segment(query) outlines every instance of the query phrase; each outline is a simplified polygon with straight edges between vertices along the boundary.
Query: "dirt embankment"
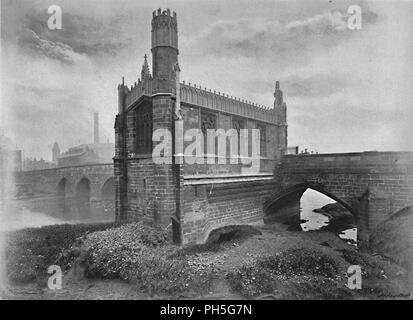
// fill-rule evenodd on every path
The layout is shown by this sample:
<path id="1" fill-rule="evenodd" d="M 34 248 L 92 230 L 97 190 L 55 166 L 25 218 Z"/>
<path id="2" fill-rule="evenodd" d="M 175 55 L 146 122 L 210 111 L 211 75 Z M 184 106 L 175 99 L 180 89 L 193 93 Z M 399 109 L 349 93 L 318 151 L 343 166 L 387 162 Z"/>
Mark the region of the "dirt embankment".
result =
<path id="1" fill-rule="evenodd" d="M 376 252 L 402 266 L 411 272 L 413 271 L 413 206 L 404 209 L 396 213 L 386 221 L 379 225 L 370 238 L 369 244 L 371 249 Z"/>
<path id="2" fill-rule="evenodd" d="M 409 272 L 391 259 L 366 252 L 360 252 L 329 232 L 289 232 L 286 226 L 278 224 L 227 228 L 213 234 L 209 242 L 203 245 L 180 247 L 169 245 L 162 231 L 137 223 L 116 227 L 111 226 L 99 227 L 95 233 L 84 227 L 82 232 L 68 231 L 71 236 L 60 238 L 50 238 L 51 229 L 46 237 L 42 237 L 41 229 L 21 231 L 18 237 L 10 236 L 8 268 L 15 278 L 6 297 L 10 299 L 28 298 L 43 299 L 156 299 L 160 298 L 197 299 L 240 299 L 244 298 L 263 299 L 327 299 L 410 298 L 410 292 L 408 286 Z M 53 291 L 47 288 L 47 265 L 50 261 L 61 266 L 65 272 L 62 289 Z M 355 291 L 347 288 L 347 268 L 353 264 L 361 265 L 363 272 L 363 290 Z M 24 261 L 12 255 L 16 253 L 25 257 Z M 27 274 L 33 275 L 30 279 L 22 277 Z M 18 280 L 21 271 L 22 279 Z"/>

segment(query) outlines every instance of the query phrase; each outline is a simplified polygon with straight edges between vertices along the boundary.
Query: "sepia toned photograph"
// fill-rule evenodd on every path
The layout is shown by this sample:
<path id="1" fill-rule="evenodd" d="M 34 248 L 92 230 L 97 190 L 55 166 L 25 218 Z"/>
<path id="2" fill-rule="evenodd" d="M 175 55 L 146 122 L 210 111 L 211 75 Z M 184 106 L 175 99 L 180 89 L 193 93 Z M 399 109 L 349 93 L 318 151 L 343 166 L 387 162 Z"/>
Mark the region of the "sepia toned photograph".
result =
<path id="1" fill-rule="evenodd" d="M 413 1 L 281 0 L 1 0 L 0 205 L 0 300 L 151 300 L 159 303 L 146 306 L 154 316 L 209 317 L 220 315 L 256 316 L 259 311 L 257 300 L 298 300 L 413 300 Z"/>

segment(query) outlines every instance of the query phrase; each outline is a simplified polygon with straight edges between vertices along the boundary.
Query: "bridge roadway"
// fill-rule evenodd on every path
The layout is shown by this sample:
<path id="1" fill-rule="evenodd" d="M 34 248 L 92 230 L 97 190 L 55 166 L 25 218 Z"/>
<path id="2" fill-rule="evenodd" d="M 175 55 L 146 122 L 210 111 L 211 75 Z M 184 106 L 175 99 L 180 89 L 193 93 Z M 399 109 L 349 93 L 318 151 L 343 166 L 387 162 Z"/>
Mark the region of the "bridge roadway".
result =
<path id="1" fill-rule="evenodd" d="M 114 197 L 114 174 L 113 163 L 107 163 L 103 164 L 95 164 L 67 167 L 61 167 L 49 169 L 28 171 L 22 171 L 14 173 L 17 190 L 17 195 L 32 194 L 36 195 L 43 194 L 54 194 L 67 197 L 78 196 L 83 198 L 87 196 L 92 200 L 100 200 L 106 198 Z"/>

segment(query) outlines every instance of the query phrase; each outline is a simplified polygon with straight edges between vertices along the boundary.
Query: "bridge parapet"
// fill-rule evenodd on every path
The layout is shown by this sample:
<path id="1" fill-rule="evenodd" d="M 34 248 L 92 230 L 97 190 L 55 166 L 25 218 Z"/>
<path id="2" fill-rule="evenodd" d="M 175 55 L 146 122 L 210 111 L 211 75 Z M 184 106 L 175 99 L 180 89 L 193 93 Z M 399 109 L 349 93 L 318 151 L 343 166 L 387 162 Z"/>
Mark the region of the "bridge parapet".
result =
<path id="1" fill-rule="evenodd" d="M 87 179 L 90 184 L 90 193 L 92 199 L 99 199 L 101 195 L 101 190 L 106 181 L 114 176 L 114 172 L 113 163 L 108 163 L 104 164 L 95 164 L 67 167 L 62 167 L 40 170 L 14 172 L 15 181 L 17 186 L 22 185 L 26 187 L 30 184 L 31 190 L 34 194 L 58 194 L 59 185 L 64 181 L 65 192 L 63 193 L 67 196 L 72 196 L 78 183 L 83 179 Z"/>
<path id="2" fill-rule="evenodd" d="M 353 212 L 357 213 L 360 229 L 367 233 L 393 213 L 413 204 L 413 152 L 375 152 L 369 152 L 334 154 L 288 155 L 283 156 L 281 163 L 277 166 L 276 171 L 281 191 L 299 185 L 317 185 L 319 191 L 350 206 Z"/>
<path id="3" fill-rule="evenodd" d="M 297 155 L 285 155 L 282 159 L 282 169 L 287 171 L 292 170 L 295 172 L 302 171 L 308 172 L 312 170 L 319 172 L 322 171 L 331 172 L 332 170 L 338 172 L 383 173 L 383 174 L 392 173 L 413 173 L 413 152 L 377 152 L 372 152 L 325 154 Z"/>

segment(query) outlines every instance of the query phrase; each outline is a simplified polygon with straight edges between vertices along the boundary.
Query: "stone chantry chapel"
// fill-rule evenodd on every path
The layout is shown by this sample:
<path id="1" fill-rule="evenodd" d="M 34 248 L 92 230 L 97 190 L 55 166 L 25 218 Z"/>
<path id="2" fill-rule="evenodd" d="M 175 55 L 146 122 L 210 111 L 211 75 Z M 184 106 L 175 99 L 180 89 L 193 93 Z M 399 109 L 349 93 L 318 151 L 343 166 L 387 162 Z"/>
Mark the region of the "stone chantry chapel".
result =
<path id="1" fill-rule="evenodd" d="M 274 95 L 274 108 L 268 108 L 237 98 L 188 83 L 180 82 L 179 76 L 180 68 L 186 68 L 178 64 L 178 26 L 176 13 L 169 10 L 158 10 L 153 12 L 151 37 L 152 73 L 145 56 L 140 78 L 130 87 L 123 82 L 118 87 L 118 114 L 115 121 L 116 151 L 114 160 L 116 201 L 116 220 L 121 221 L 131 221 L 142 220 L 150 221 L 170 231 L 175 242 L 180 243 L 199 243 L 205 241 L 211 231 L 223 226 L 245 224 L 263 219 L 263 202 L 274 190 L 274 167 L 286 150 L 287 144 L 286 106 L 279 83 L 276 83 Z M 247 173 L 242 170 L 245 166 L 238 155 L 230 154 L 228 146 L 225 165 L 217 161 L 213 164 L 200 161 L 190 165 L 185 161 L 178 161 L 176 156 L 172 156 L 171 163 L 159 164 L 152 158 L 152 151 L 159 142 L 152 140 L 153 133 L 158 129 L 168 129 L 171 133 L 174 141 L 178 128 L 185 133 L 188 129 L 200 128 L 205 137 L 207 129 L 236 129 L 239 135 L 239 129 L 256 129 L 260 130 L 259 143 L 260 147 L 258 159 L 253 160 L 260 161 L 259 172 Z M 202 143 L 203 157 L 211 157 L 206 148 L 207 143 Z M 249 134 L 249 156 L 252 157 L 251 146 L 255 143 Z M 230 157 L 239 159 L 238 163 L 230 163 Z M 173 141 L 172 154 L 178 154 Z M 184 148 L 193 142 L 184 141 Z M 217 158 L 219 154 L 211 155 Z"/>
<path id="2" fill-rule="evenodd" d="M 117 221 L 149 221 L 169 231 L 176 243 L 202 243 L 212 231 L 221 227 L 264 221 L 285 222 L 300 215 L 300 198 L 307 189 L 314 189 L 339 203 L 355 216 L 357 227 L 357 238 L 367 240 L 371 231 L 379 224 L 404 208 L 413 205 L 413 152 L 382 152 L 372 151 L 352 153 L 293 155 L 286 154 L 287 144 L 286 106 L 278 80 L 275 85 L 273 108 L 268 108 L 224 94 L 180 81 L 180 67 L 179 62 L 177 14 L 160 10 L 153 12 L 152 25 L 152 74 L 145 57 L 140 79 L 129 88 L 123 81 L 118 87 L 119 108 L 115 123 L 116 149 L 114 160 L 114 172 Z M 212 141 L 212 146 L 218 139 L 218 147 L 211 153 L 211 140 L 205 139 L 210 128 L 234 134 L 227 141 L 235 137 L 239 146 L 246 145 L 245 132 L 260 132 L 259 137 L 248 134 L 248 157 L 243 147 L 231 148 L 231 143 L 224 144 L 225 153 L 219 142 L 220 137 Z M 200 134 L 202 142 L 191 157 L 201 161 L 188 162 L 181 154 L 194 144 L 184 134 L 195 128 Z M 159 128 L 170 132 L 171 147 L 153 158 L 152 151 L 160 149 L 166 141 L 154 138 Z M 259 170 L 246 170 L 246 159 L 259 164 Z M 158 161 L 167 154 L 171 161 L 164 163 Z"/>

